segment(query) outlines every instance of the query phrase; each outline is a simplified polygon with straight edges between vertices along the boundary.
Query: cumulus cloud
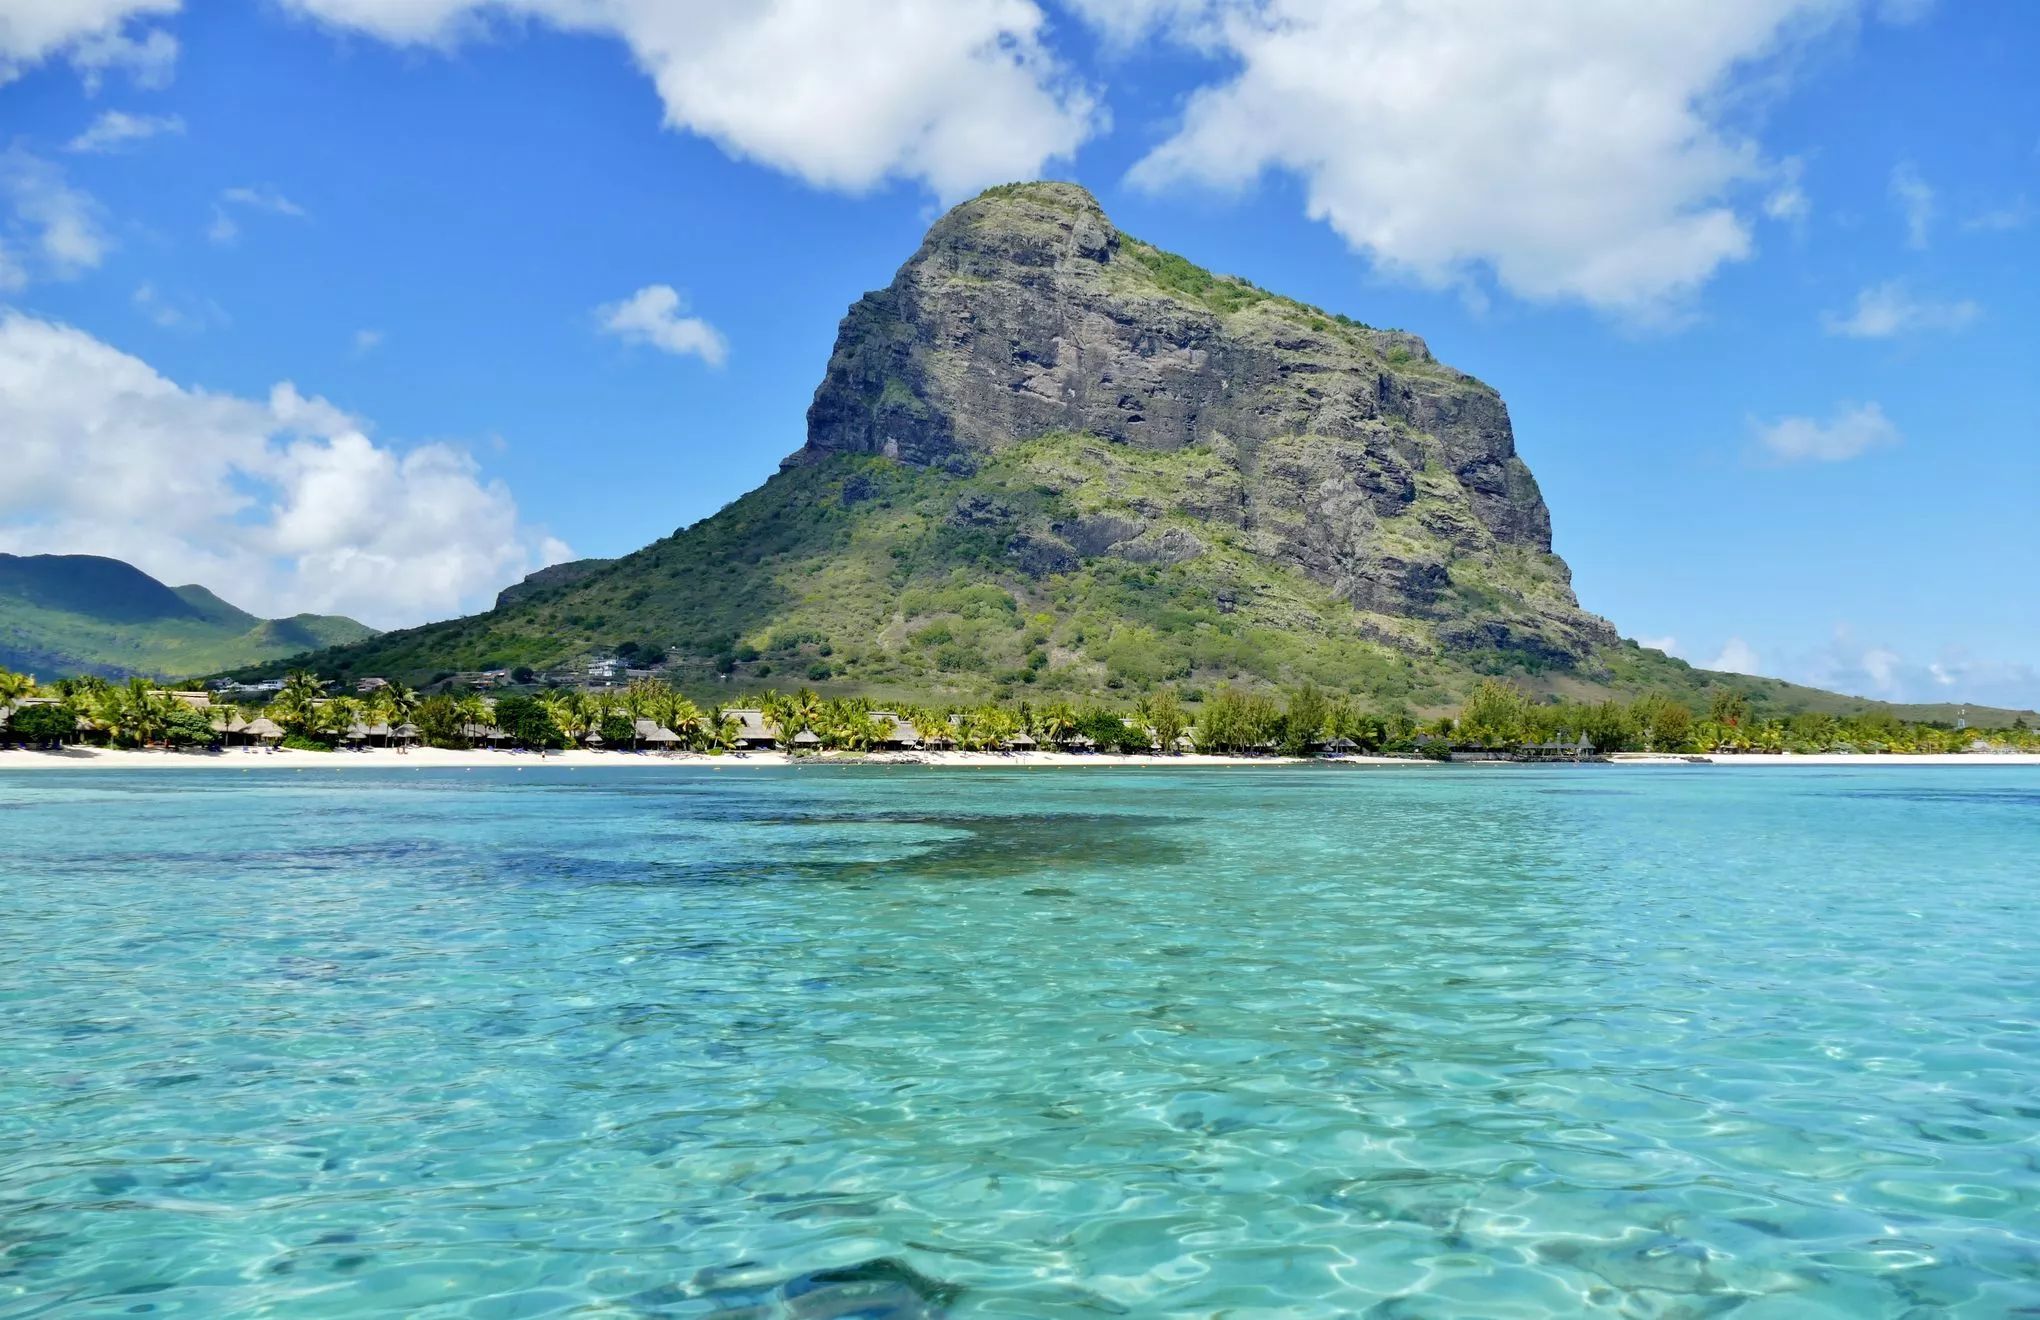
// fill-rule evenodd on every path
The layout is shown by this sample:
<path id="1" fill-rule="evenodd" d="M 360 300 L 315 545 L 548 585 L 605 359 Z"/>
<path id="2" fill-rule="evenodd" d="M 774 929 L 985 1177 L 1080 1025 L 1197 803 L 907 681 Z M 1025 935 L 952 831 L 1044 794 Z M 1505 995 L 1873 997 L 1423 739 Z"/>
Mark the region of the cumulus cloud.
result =
<path id="1" fill-rule="evenodd" d="M 944 198 L 960 197 L 987 183 L 1036 176 L 1050 159 L 1068 156 L 1096 129 L 1095 101 L 1050 54 L 1043 41 L 1046 18 L 1034 0 L 760 0 L 742 5 L 710 0 L 284 0 L 288 6 L 328 24 L 401 44 L 452 45 L 484 31 L 489 14 L 538 19 L 567 30 L 607 34 L 623 41 L 662 97 L 667 126 L 707 137 L 736 157 L 755 160 L 821 187 L 861 191 L 892 178 L 919 179 Z"/>
<path id="2" fill-rule="evenodd" d="M 1140 162 L 1134 180 L 1154 188 L 1187 180 L 1233 188 L 1280 169 L 1302 179 L 1309 209 L 1379 265 L 1436 286 L 1462 282 L 1484 267 L 1502 287 L 1531 300 L 1574 300 L 1629 316 L 1653 316 L 1703 283 L 1722 264 L 1748 257 L 1752 235 L 1736 199 L 1785 173 L 1787 183 L 1771 193 L 1772 215 L 1792 219 L 1805 208 L 1787 171 L 1720 121 L 1722 97 L 1740 70 L 1850 10 L 1846 0 L 1580 0 L 1579 4 L 1518 4 L 1517 0 L 1216 0 L 1204 5 L 1148 0 L 1122 22 L 1173 22 L 1191 41 L 1220 48 L 1239 66 L 1231 80 L 1195 93 L 1178 133 Z M 1106 0 L 1083 0 L 1087 12 L 1104 13 Z"/>
<path id="3" fill-rule="evenodd" d="M 303 219 L 308 213 L 271 185 L 253 187 L 236 187 L 223 190 L 213 207 L 213 219 L 207 230 L 208 237 L 215 243 L 228 244 L 236 240 L 240 231 L 233 209 L 238 208 Z"/>
<path id="4" fill-rule="evenodd" d="M 1704 667 L 1715 671 L 1753 675 L 1762 674 L 1761 659 L 1757 652 L 1741 637 L 1731 637 L 1717 656 Z"/>
<path id="5" fill-rule="evenodd" d="M 173 584 L 196 581 L 259 613 L 339 612 L 386 627 L 414 623 L 486 602 L 488 593 L 540 564 L 568 557 L 567 549 L 524 526 L 508 489 L 484 478 L 467 452 L 444 443 L 402 450 L 372 441 L 360 421 L 283 383 L 261 400 L 179 386 L 140 360 L 72 327 L 11 311 L 0 314 L 0 490 L 0 548 L 19 553 L 90 553 L 122 558 Z"/>
<path id="6" fill-rule="evenodd" d="M 1886 338 L 1908 332 L 1960 330 L 1975 320 L 1982 310 L 1975 301 L 1936 302 L 1912 298 L 1901 280 L 1892 280 L 1859 291 L 1853 311 L 1845 315 L 1832 312 L 1822 313 L 1822 324 L 1827 334 L 1859 338 Z"/>
<path id="7" fill-rule="evenodd" d="M 1900 432 L 1875 402 L 1861 405 L 1842 405 L 1832 418 L 1824 422 L 1808 417 L 1786 417 L 1773 422 L 1755 424 L 1757 438 L 1772 459 L 1786 463 L 1845 461 L 1877 448 L 1901 444 Z"/>
<path id="8" fill-rule="evenodd" d="M 643 287 L 629 298 L 596 309 L 601 328 L 627 342 L 647 345 L 675 355 L 696 355 L 712 366 L 721 366 L 727 357 L 727 341 L 716 328 L 702 318 L 680 316 L 686 305 L 681 295 L 669 285 L 656 284 Z"/>
<path id="9" fill-rule="evenodd" d="M 147 18 L 177 12 L 180 0 L 7 0 L 0 8 L 0 84 L 12 80 L 24 70 L 52 57 L 67 59 L 92 88 L 109 69 L 123 68 L 144 86 L 159 85 L 168 79 L 178 48 L 169 33 L 142 25 Z"/>
<path id="10" fill-rule="evenodd" d="M 59 168 L 17 146 L 0 153 L 0 290 L 22 287 L 35 274 L 58 279 L 72 278 L 100 264 L 112 243 L 99 224 L 100 207 L 89 195 L 70 186 Z"/>
<path id="11" fill-rule="evenodd" d="M 1681 655 L 1676 636 L 1667 635 L 1658 637 L 1642 637 L 1635 639 L 1641 647 L 1657 650 L 1669 656 Z"/>
<path id="12" fill-rule="evenodd" d="M 1890 181 L 1890 192 L 1905 221 L 1908 247 L 1924 250 L 1929 244 L 1931 227 L 1937 210 L 1935 190 L 1923 180 L 1912 163 L 1903 163 L 1894 169 Z"/>
<path id="13" fill-rule="evenodd" d="M 178 115 L 159 116 L 130 114 L 116 109 L 104 112 L 89 126 L 69 142 L 66 149 L 72 152 L 107 153 L 162 134 L 182 134 L 185 130 L 184 120 Z"/>

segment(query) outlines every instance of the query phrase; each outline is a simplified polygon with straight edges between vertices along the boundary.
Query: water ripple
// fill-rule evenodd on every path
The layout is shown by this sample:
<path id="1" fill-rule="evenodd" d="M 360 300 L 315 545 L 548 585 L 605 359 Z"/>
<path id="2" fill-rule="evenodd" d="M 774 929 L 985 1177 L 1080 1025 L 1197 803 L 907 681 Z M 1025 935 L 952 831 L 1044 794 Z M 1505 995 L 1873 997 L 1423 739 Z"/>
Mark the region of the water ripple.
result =
<path id="1" fill-rule="evenodd" d="M 29 1316 L 828 1317 L 1251 1315 L 1406 1317 L 2004 1317 L 2040 1307 L 2040 922 L 2032 887 L 2040 777 L 2019 769 L 1634 774 L 1587 766 L 1508 776 L 1431 770 L 973 772 L 860 769 L 574 772 L 0 777 L 0 1314 Z"/>

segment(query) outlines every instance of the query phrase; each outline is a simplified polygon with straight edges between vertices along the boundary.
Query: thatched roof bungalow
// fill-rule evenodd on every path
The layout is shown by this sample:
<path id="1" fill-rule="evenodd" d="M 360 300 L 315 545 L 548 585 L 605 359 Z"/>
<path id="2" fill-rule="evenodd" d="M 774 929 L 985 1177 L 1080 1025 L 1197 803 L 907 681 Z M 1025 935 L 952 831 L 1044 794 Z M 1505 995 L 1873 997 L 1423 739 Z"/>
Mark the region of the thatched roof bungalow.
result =
<path id="1" fill-rule="evenodd" d="M 918 732 L 911 723 L 895 712 L 884 710 L 870 712 L 873 720 L 887 727 L 889 731 L 878 740 L 877 746 L 888 749 L 909 750 L 919 747 L 922 741 Z"/>
<path id="2" fill-rule="evenodd" d="M 634 721 L 634 737 L 636 741 L 669 750 L 672 745 L 683 741 L 678 735 L 647 718 L 639 718 Z"/>
<path id="3" fill-rule="evenodd" d="M 721 712 L 725 723 L 736 723 L 735 740 L 737 747 L 755 750 L 769 750 L 780 743 L 780 730 L 767 721 L 761 709 L 731 708 Z"/>

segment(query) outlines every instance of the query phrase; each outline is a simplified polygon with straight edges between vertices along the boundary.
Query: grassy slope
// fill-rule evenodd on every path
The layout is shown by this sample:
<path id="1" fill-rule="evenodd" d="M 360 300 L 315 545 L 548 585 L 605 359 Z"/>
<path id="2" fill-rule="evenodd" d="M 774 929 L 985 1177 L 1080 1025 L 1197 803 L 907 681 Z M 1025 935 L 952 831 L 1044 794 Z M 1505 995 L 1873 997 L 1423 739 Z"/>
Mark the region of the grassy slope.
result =
<path id="1" fill-rule="evenodd" d="M 1426 711 L 1451 706 L 1484 671 L 1503 670 L 1535 690 L 1587 697 L 1665 688 L 1700 700 L 1716 684 L 1745 690 L 1763 710 L 1874 708 L 1878 705 L 1765 680 L 1708 674 L 1654 653 L 1624 646 L 1596 673 L 1510 670 L 1505 658 L 1410 654 L 1373 639 L 1378 620 L 1358 613 L 1304 575 L 1239 548 L 1233 529 L 1175 514 L 1168 519 L 1212 548 L 1174 568 L 1092 556 L 1070 571 L 1032 577 L 1009 550 L 1015 528 L 1043 527 L 1125 504 L 1198 477 L 1199 451 L 1154 455 L 1075 436 L 1050 436 L 1008 449 L 969 478 L 852 456 L 782 473 L 722 511 L 579 582 L 537 590 L 503 610 L 389 634 L 308 660 L 329 676 L 382 675 L 424 684 L 450 671 L 526 665 L 542 669 L 633 641 L 671 649 L 681 685 L 705 699 L 768 685 L 936 702 L 994 697 L 1129 696 L 1162 681 L 1198 689 L 1222 680 L 1279 685 L 1308 677 L 1381 707 Z"/>
<path id="2" fill-rule="evenodd" d="M 0 665 L 21 671 L 51 674 L 93 672 L 117 677 L 135 673 L 159 677 L 188 677 L 313 651 L 374 635 L 373 630 L 348 618 L 303 614 L 290 619 L 261 621 L 245 631 L 230 631 L 209 620 L 184 618 L 127 623 L 111 623 L 8 601 L 0 604 Z"/>
<path id="3" fill-rule="evenodd" d="M 118 677 L 132 673 L 171 678 L 198 675 L 325 648 L 374 635 L 373 630 L 350 619 L 334 616 L 302 615 L 283 620 L 252 620 L 253 626 L 242 628 L 210 618 L 187 617 L 126 622 L 102 620 L 11 600 L 0 600 L 0 664 L 17 671 L 56 674 L 91 672 Z"/>

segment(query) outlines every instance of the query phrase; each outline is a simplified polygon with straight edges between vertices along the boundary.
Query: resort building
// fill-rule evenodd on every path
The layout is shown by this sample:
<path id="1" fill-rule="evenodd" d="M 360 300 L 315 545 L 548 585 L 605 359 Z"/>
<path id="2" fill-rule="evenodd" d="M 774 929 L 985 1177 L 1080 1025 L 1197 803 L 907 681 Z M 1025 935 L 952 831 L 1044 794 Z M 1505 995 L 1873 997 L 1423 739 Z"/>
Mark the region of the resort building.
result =
<path id="1" fill-rule="evenodd" d="M 737 724 L 734 740 L 737 747 L 749 750 L 770 750 L 780 743 L 780 730 L 768 722 L 762 710 L 747 708 L 724 709 L 722 714 L 724 722 Z"/>

